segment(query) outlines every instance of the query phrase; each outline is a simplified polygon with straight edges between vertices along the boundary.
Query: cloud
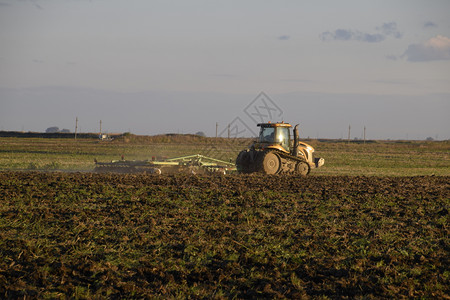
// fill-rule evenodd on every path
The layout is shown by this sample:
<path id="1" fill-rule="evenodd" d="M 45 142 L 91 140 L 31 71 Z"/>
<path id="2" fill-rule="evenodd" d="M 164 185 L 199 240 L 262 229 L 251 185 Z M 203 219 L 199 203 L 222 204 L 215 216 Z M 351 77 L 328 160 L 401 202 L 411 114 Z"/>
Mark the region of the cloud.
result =
<path id="1" fill-rule="evenodd" d="M 322 41 L 343 40 L 351 40 L 353 35 L 352 31 L 343 29 L 338 29 L 334 31 L 336 32 L 330 32 L 328 31 L 321 34 L 320 33 L 320 37 Z"/>
<path id="2" fill-rule="evenodd" d="M 320 34 L 320 39 L 323 41 L 333 41 L 337 40 L 344 41 L 355 41 L 371 43 L 376 43 L 384 41 L 387 37 L 391 36 L 398 39 L 402 37 L 402 33 L 397 30 L 397 25 L 394 21 L 389 23 L 383 23 L 381 27 L 376 27 L 377 32 L 378 31 L 382 33 L 365 33 L 365 32 L 343 29 L 338 29 L 333 32 L 327 31 Z"/>
<path id="3" fill-rule="evenodd" d="M 395 55 L 386 55 L 385 57 L 390 60 L 394 60 L 394 61 L 398 59 L 399 58 Z"/>
<path id="4" fill-rule="evenodd" d="M 283 40 L 289 40 L 290 38 L 290 36 L 288 35 L 282 35 L 280 36 L 276 39 L 281 40 L 285 41 Z"/>
<path id="5" fill-rule="evenodd" d="M 355 40 L 363 42 L 376 43 L 384 41 L 386 38 L 384 35 L 380 34 L 374 34 L 362 33 L 358 32 L 355 36 Z"/>
<path id="6" fill-rule="evenodd" d="M 350 40 L 363 42 L 374 43 L 385 41 L 386 37 L 381 34 L 372 34 L 342 29 L 338 29 L 333 32 L 325 32 L 320 35 L 321 41 L 330 41 L 337 40 L 346 41 L 350 41 Z"/>
<path id="7" fill-rule="evenodd" d="M 337 29 L 334 33 L 334 39 L 341 40 L 347 40 L 352 39 L 353 33 L 351 31 L 342 29 Z"/>
<path id="8" fill-rule="evenodd" d="M 0 2 L 0 7 L 7 7 L 12 5 L 10 3 Z"/>
<path id="9" fill-rule="evenodd" d="M 392 36 L 397 39 L 400 39 L 403 35 L 402 33 L 397 30 L 397 24 L 394 22 L 391 22 L 387 23 L 383 23 L 383 25 L 379 27 L 375 28 L 380 31 L 386 36 Z"/>
<path id="10" fill-rule="evenodd" d="M 450 60 L 450 38 L 441 35 L 437 35 L 436 37 L 431 38 L 425 42 L 420 44 L 413 44 L 409 45 L 407 49 L 401 57 L 406 57 L 407 60 L 413 62 L 429 61 L 440 60 Z"/>
<path id="11" fill-rule="evenodd" d="M 428 22 L 425 22 L 423 26 L 425 29 L 436 28 L 438 27 L 437 24 L 431 21 L 426 21 Z"/>

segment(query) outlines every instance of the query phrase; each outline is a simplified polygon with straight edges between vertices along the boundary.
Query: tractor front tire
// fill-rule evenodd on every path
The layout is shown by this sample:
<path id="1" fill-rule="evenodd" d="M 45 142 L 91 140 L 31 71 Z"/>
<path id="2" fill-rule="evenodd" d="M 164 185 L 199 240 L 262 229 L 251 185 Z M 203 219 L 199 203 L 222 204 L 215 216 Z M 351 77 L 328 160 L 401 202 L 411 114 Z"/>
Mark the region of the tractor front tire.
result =
<path id="1" fill-rule="evenodd" d="M 304 176 L 305 176 L 310 172 L 310 168 L 308 164 L 305 162 L 298 162 L 295 169 L 297 174 Z"/>

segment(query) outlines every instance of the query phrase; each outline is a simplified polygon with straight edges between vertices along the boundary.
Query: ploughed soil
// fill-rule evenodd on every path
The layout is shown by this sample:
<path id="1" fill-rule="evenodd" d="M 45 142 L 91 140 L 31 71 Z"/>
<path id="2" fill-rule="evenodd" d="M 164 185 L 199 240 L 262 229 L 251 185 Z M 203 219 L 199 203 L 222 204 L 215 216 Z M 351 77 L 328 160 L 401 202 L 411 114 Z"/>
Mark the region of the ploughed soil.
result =
<path id="1" fill-rule="evenodd" d="M 449 240 L 450 176 L 415 177 L 281 176 L 239 175 L 206 176 L 180 174 L 168 175 L 14 172 L 0 172 L 0 298 L 209 298 L 450 298 Z"/>

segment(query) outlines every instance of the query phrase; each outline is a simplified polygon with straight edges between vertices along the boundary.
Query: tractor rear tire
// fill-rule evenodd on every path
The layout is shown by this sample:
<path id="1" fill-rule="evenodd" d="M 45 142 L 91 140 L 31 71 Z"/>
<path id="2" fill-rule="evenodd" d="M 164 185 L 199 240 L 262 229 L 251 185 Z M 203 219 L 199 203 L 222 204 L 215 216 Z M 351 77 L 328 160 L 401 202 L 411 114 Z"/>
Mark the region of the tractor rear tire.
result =
<path id="1" fill-rule="evenodd" d="M 236 160 L 236 164 L 237 170 L 239 173 L 249 173 L 249 161 L 250 159 L 248 151 L 245 150 L 240 152 Z"/>
<path id="2" fill-rule="evenodd" d="M 266 174 L 273 175 L 271 174 L 276 174 L 279 172 L 281 163 L 280 158 L 274 151 L 269 151 L 262 153 L 262 154 L 259 160 L 259 162 L 260 171 L 261 171 Z"/>
<path id="3" fill-rule="evenodd" d="M 305 162 L 299 162 L 296 164 L 295 171 L 296 173 L 300 175 L 305 176 L 310 172 L 310 166 Z"/>

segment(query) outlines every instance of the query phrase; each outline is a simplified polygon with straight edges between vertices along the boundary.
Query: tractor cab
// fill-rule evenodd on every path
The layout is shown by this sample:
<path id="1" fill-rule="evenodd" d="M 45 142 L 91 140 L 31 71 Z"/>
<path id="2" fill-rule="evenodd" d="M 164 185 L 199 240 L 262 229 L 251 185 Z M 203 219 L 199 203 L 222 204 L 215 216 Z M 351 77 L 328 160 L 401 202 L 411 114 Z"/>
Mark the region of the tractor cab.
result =
<path id="1" fill-rule="evenodd" d="M 257 142 L 261 148 L 274 148 L 280 150 L 284 152 L 291 152 L 291 146 L 290 131 L 289 128 L 293 127 L 289 124 L 283 122 L 281 123 L 261 123 L 256 125 L 260 127 L 259 137 Z"/>

